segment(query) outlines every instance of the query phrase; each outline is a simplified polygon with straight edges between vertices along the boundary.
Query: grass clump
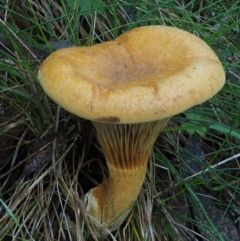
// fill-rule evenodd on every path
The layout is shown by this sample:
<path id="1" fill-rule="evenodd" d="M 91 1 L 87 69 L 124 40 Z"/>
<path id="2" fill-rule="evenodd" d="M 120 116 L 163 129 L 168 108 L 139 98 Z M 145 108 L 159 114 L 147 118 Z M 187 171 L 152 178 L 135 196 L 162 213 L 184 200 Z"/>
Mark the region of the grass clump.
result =
<path id="1" fill-rule="evenodd" d="M 142 0 L 137 2 L 92 0 L 88 1 L 64 1 L 2 0 L 0 6 L 0 121 L 0 240 L 97 240 L 82 203 L 82 195 L 102 180 L 108 173 L 92 126 L 89 122 L 72 115 L 63 110 L 46 97 L 41 88 L 36 77 L 37 70 L 41 62 L 52 52 L 60 47 L 91 45 L 113 39 L 122 33 L 135 27 L 154 24 L 174 26 L 191 32 L 203 39 L 212 47 L 219 57 L 226 71 L 227 81 L 222 91 L 209 101 L 173 118 L 157 141 L 144 185 L 132 213 L 117 232 L 109 235 L 108 240 L 239 240 L 238 226 L 239 222 L 239 146 L 240 132 L 239 128 L 240 110 L 239 104 L 240 94 L 240 42 L 239 1 L 190 1 L 164 1 Z"/>

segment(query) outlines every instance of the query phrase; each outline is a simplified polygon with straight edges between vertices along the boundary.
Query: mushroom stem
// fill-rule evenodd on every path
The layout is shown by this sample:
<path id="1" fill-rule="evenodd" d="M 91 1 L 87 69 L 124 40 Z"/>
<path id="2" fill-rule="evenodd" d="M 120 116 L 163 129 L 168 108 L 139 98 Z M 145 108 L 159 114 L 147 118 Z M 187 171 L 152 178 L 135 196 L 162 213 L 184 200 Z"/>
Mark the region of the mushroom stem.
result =
<path id="1" fill-rule="evenodd" d="M 98 134 L 99 139 L 107 164 L 109 171 L 109 177 L 102 183 L 98 186 L 90 190 L 87 196 L 87 209 L 92 218 L 97 229 L 101 229 L 101 225 L 111 231 L 115 230 L 119 227 L 131 210 L 133 204 L 136 200 L 144 180 L 147 168 L 147 163 L 155 141 L 158 135 L 168 122 L 170 118 L 149 122 L 133 124 L 113 124 L 109 123 L 93 122 Z"/>
<path id="2" fill-rule="evenodd" d="M 91 190 L 88 197 L 88 204 L 87 209 L 89 213 L 93 218 L 92 223 L 94 223 L 97 228 L 97 233 L 102 227 L 107 228 L 112 231 L 117 229 L 125 219 L 131 210 L 132 206 L 138 195 L 142 185 L 146 173 L 147 161 L 146 164 L 143 166 L 134 170 L 120 170 L 113 168 L 108 165 L 109 171 L 109 178 L 99 185 Z"/>

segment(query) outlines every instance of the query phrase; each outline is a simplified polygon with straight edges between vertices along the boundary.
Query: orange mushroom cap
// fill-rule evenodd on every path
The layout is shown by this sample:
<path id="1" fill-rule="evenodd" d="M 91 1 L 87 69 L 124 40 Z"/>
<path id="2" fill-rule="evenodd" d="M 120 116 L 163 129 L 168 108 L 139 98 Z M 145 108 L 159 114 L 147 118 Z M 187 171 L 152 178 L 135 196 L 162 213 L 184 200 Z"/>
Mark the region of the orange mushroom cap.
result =
<path id="1" fill-rule="evenodd" d="M 88 47 L 72 47 L 58 50 L 49 56 L 41 65 L 38 72 L 38 78 L 45 92 L 57 103 L 65 109 L 74 114 L 90 120 L 117 123 L 132 123 L 152 121 L 173 116 L 207 100 L 217 93 L 225 83 L 225 74 L 222 66 L 217 56 L 206 43 L 194 35 L 176 28 L 164 26 L 148 26 L 136 28 L 123 34 L 114 40 Z"/>

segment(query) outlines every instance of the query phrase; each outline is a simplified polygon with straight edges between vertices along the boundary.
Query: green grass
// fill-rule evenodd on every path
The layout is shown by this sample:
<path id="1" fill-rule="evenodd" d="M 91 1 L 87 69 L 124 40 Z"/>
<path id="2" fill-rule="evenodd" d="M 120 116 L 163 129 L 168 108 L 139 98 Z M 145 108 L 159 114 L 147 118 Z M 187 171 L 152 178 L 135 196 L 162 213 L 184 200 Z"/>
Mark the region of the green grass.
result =
<path id="1" fill-rule="evenodd" d="M 240 191 L 240 165 L 239 161 L 240 145 L 240 41 L 239 1 L 208 0 L 198 1 L 156 1 L 152 0 L 130 1 L 64 1 L 0 0 L 0 177 L 0 240 L 51 240 L 78 240 L 97 240 L 81 201 L 82 195 L 102 180 L 107 171 L 93 127 L 89 122 L 72 115 L 60 108 L 45 95 L 38 82 L 36 75 L 39 66 L 46 56 L 58 48 L 55 43 L 62 46 L 77 45 L 77 46 L 90 45 L 110 40 L 135 27 L 154 24 L 174 26 L 188 31 L 200 37 L 210 45 L 219 57 L 225 69 L 227 78 L 225 86 L 217 95 L 207 102 L 173 118 L 157 140 L 144 184 L 138 199 L 130 216 L 116 233 L 109 236 L 107 240 L 174 240 L 239 240 L 239 235 L 234 239 L 233 235 L 237 229 L 240 211 L 239 199 Z M 190 171 L 186 164 L 189 159 L 193 165 Z M 230 231 L 224 233 L 224 227 Z"/>

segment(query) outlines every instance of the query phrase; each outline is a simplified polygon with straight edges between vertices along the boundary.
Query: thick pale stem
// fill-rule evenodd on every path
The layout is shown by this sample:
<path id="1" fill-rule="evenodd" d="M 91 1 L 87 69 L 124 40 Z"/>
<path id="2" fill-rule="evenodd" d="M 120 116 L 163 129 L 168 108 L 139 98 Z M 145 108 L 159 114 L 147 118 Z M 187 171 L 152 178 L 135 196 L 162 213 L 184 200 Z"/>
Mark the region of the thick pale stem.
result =
<path id="1" fill-rule="evenodd" d="M 98 134 L 99 140 L 103 150 L 109 170 L 109 178 L 98 186 L 89 191 L 87 195 L 87 209 L 92 217 L 92 221 L 99 230 L 102 225 L 110 230 L 114 230 L 118 228 L 124 220 L 131 210 L 132 206 L 137 198 L 145 177 L 147 166 L 147 162 L 153 147 L 155 141 L 159 133 L 167 124 L 170 118 L 167 119 L 144 123 L 132 124 L 111 124 L 107 123 L 93 122 Z"/>

